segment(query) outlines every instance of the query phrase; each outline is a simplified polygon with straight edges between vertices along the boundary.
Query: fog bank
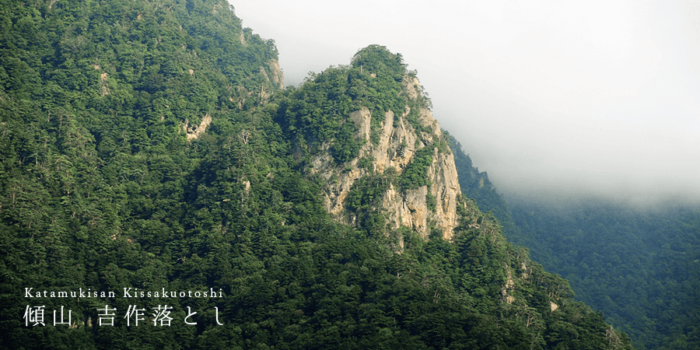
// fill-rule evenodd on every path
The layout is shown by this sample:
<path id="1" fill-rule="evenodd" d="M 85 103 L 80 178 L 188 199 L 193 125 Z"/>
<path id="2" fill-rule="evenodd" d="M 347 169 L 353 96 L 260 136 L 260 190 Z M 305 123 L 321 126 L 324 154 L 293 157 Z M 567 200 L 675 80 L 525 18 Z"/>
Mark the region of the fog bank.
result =
<path id="1" fill-rule="evenodd" d="M 376 43 L 402 54 L 410 69 L 417 69 L 419 78 L 432 98 L 435 116 L 443 128 L 456 137 L 481 171 L 485 171 L 500 192 L 530 196 L 597 196 L 647 202 L 679 197 L 689 201 L 700 201 L 700 51 L 700 3 L 688 0 L 662 1 L 590 1 L 573 3 L 554 1 L 440 1 L 429 4 L 416 1 L 357 1 L 349 2 L 244 0 L 231 2 L 238 16 L 259 35 L 276 40 L 287 84 L 298 85 L 309 71 L 320 71 L 331 65 L 347 64 L 358 49 Z"/>

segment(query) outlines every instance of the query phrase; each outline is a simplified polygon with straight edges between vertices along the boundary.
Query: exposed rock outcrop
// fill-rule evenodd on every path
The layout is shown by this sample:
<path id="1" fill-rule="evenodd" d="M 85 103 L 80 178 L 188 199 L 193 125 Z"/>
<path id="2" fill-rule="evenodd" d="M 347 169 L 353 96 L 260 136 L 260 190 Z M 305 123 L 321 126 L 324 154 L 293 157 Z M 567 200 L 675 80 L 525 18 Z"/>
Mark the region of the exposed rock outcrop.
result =
<path id="1" fill-rule="evenodd" d="M 458 173 L 454 161 L 454 157 L 452 153 L 439 153 L 435 148 L 433 159 L 433 163 L 428 172 L 431 183 L 430 193 L 436 200 L 435 217 L 437 221 L 437 225 L 441 227 L 446 237 L 451 239 L 452 233 L 452 229 L 457 226 L 458 220 L 456 211 L 457 199 L 461 193 L 461 189 L 458 180 Z"/>
<path id="2" fill-rule="evenodd" d="M 419 81 L 416 77 L 412 77 L 406 76 L 403 80 L 403 87 L 406 92 L 410 98 L 414 100 L 417 99 L 420 93 L 420 85 Z"/>
<path id="3" fill-rule="evenodd" d="M 105 72 L 100 74 L 100 75 L 101 95 L 104 96 L 111 94 L 110 93 L 108 86 L 108 73 Z"/>
<path id="4" fill-rule="evenodd" d="M 272 59 L 266 62 L 269 67 L 271 72 L 270 80 L 271 79 L 274 84 L 280 89 L 284 89 L 284 76 L 282 72 L 278 61 L 274 59 Z"/>
<path id="5" fill-rule="evenodd" d="M 229 90 L 233 93 L 227 98 L 232 102 L 236 103 L 239 109 L 243 109 L 244 104 L 249 98 L 254 97 L 257 105 L 264 105 L 268 103 L 270 98 L 276 89 L 284 89 L 284 77 L 277 60 L 271 59 L 266 62 L 269 69 L 269 73 L 264 66 L 260 66 L 257 73 L 264 78 L 267 84 L 262 84 L 250 91 L 242 84 L 234 88 L 230 86 Z M 241 34 L 241 40 L 245 40 L 243 34 Z M 194 72 L 190 71 L 190 75 Z"/>
<path id="6" fill-rule="evenodd" d="M 193 139 L 197 139 L 201 134 L 205 133 L 207 128 L 210 124 L 212 120 L 211 116 L 207 113 L 202 119 L 199 126 L 190 126 L 188 120 L 186 119 L 184 124 L 183 129 L 186 133 L 187 140 L 189 141 Z"/>
<path id="7" fill-rule="evenodd" d="M 392 183 L 383 194 L 378 210 L 383 211 L 394 229 L 404 226 L 415 230 L 425 238 L 429 235 L 430 222 L 441 229 L 444 238 L 450 239 L 458 223 L 457 200 L 461 193 L 453 154 L 446 145 L 441 152 L 436 144 L 444 137 L 437 122 L 427 108 L 420 108 L 418 119 L 425 130 L 419 135 L 407 118 L 412 109 L 407 106 L 399 117 L 392 111 L 387 111 L 377 130 L 378 141 L 372 142 L 372 115 L 369 109 L 364 107 L 350 114 L 348 119 L 357 125 L 356 141 L 365 143 L 359 151 L 359 157 L 341 166 L 336 165 L 328 151 L 330 147 L 327 143 L 311 160 L 311 172 L 320 175 L 327 183 L 325 198 L 327 209 L 338 221 L 354 225 L 356 217 L 346 209 L 346 201 L 355 181 L 372 172 L 382 174 L 392 168 L 399 177 L 414 159 L 416 152 L 425 147 L 433 147 L 432 162 L 427 171 L 427 178 L 429 185 L 411 189 L 402 189 Z M 413 91 L 406 92 L 415 100 L 418 93 L 414 88 L 418 83 L 414 77 L 411 84 L 404 84 L 404 88 L 412 87 Z M 361 158 L 371 159 L 371 170 L 357 164 Z"/>

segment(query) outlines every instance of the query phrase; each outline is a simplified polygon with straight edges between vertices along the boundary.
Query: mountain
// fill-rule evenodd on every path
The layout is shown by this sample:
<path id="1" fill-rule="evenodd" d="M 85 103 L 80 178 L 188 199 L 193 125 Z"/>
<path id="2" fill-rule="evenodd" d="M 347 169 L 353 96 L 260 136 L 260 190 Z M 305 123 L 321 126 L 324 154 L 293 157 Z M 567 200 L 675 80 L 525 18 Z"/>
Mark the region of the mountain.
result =
<path id="1" fill-rule="evenodd" d="M 429 100 L 400 55 L 374 44 L 363 49 L 346 65 L 311 74 L 301 86 L 284 88 L 275 45 L 243 27 L 226 1 L 112 1 L 66 0 L 28 3 L 2 0 L 2 32 L 0 36 L 0 241 L 2 248 L 0 292 L 2 349 L 82 348 L 95 349 L 208 348 L 411 348 L 538 349 L 555 348 L 632 349 L 628 336 L 605 323 L 602 316 L 574 299 L 567 281 L 529 260 L 527 252 L 507 242 L 496 219 L 462 195 L 450 140 L 431 115 Z"/>
<path id="2" fill-rule="evenodd" d="M 549 270 L 560 274 L 569 280 L 579 300 L 605 312 L 607 321 L 631 335 L 637 347 L 645 349 L 696 349 L 700 346 L 700 283 L 700 210 L 696 207 L 671 203 L 662 207 L 640 208 L 600 200 L 590 199 L 560 203 L 536 203 L 515 198 L 509 201 L 513 216 L 519 229 L 518 238 L 531 250 L 533 258 L 541 262 Z"/>
<path id="3" fill-rule="evenodd" d="M 519 236 L 508 206 L 506 202 L 496 189 L 489 179 L 487 172 L 480 172 L 478 168 L 474 167 L 471 158 L 464 151 L 460 143 L 455 139 L 450 137 L 450 145 L 454 152 L 455 164 L 459 173 L 458 180 L 464 195 L 475 200 L 481 210 L 485 212 L 491 212 L 497 219 L 502 226 L 503 233 L 510 241 L 520 245 L 526 246 L 519 241 Z"/>
<path id="4" fill-rule="evenodd" d="M 422 238 L 427 238 L 433 230 L 441 231 L 440 236 L 446 239 L 452 238 L 454 229 L 458 226 L 457 207 L 458 197 L 461 193 L 454 161 L 445 137 L 429 109 L 429 103 L 414 72 L 408 72 L 399 55 L 394 55 L 379 45 L 372 45 L 358 52 L 350 66 L 327 69 L 310 80 L 294 93 L 293 104 L 283 106 L 284 117 L 281 123 L 297 148 L 308 157 L 304 160 L 305 171 L 321 178 L 327 185 L 323 187 L 326 208 L 339 223 L 364 225 L 368 220 L 375 223 L 371 228 L 386 232 L 384 222 L 388 223 L 391 231 L 403 226 L 418 232 Z M 309 124 L 304 121 L 311 108 L 319 112 Z M 378 211 L 386 214 L 377 216 Z"/>
<path id="5" fill-rule="evenodd" d="M 607 321 L 630 335 L 636 347 L 642 349 L 696 349 L 700 348 L 700 275 L 700 211 L 697 207 L 670 202 L 660 206 L 637 207 L 599 199 L 539 200 L 510 196 L 506 202 L 489 180 L 487 174 L 473 167 L 471 160 L 464 152 L 458 142 L 452 141 L 462 192 L 476 201 L 482 210 L 492 212 L 503 226 L 503 232 L 509 241 L 528 249 L 535 261 L 541 262 L 546 270 L 565 276 L 579 300 L 605 313 Z"/>

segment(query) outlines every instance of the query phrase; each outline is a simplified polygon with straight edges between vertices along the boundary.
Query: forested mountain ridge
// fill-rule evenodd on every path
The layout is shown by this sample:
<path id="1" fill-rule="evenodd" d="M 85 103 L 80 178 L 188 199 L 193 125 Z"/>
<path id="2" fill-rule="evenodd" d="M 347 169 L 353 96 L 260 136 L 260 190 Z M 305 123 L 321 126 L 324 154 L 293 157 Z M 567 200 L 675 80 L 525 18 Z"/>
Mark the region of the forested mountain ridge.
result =
<path id="1" fill-rule="evenodd" d="M 582 303 L 573 301 L 567 281 L 548 273 L 505 240 L 495 219 L 480 212 L 473 201 L 449 192 L 443 177 L 453 152 L 429 113 L 430 102 L 420 92 L 400 56 L 376 45 L 364 48 L 351 64 L 311 75 L 301 87 L 284 89 L 274 44 L 243 28 L 226 1 L 95 1 L 66 0 L 29 3 L 3 0 L 0 40 L 0 191 L 0 242 L 4 253 L 0 263 L 0 329 L 3 349 L 79 348 L 124 349 L 181 348 L 415 348 L 534 349 L 557 348 L 631 349 L 630 341 Z M 413 192 L 426 211 L 425 224 L 407 226 L 379 201 L 392 186 L 400 199 Z M 349 187 L 339 212 L 330 214 L 327 175 L 339 177 L 346 170 L 362 174 Z M 220 298 L 124 295 L 126 289 L 150 292 L 183 291 L 222 293 Z M 83 291 L 116 292 L 116 297 L 66 297 L 27 296 L 27 290 L 69 292 Z M 389 127 L 407 131 L 394 148 L 379 148 Z M 66 325 L 54 325 L 51 312 L 65 307 L 73 317 Z M 171 307 L 167 326 L 152 313 L 163 306 Z M 314 167 L 325 153 L 332 159 L 326 173 Z M 440 221 L 440 208 L 455 208 L 453 221 Z M 378 150 L 393 151 L 382 170 Z M 114 311 L 113 325 L 102 324 L 107 309 Z M 129 310 L 144 310 L 140 325 L 137 318 Z M 45 319 L 29 313 L 45 308 Z M 405 156 L 403 164 L 392 167 L 390 162 Z"/>
<path id="2" fill-rule="evenodd" d="M 605 312 L 607 321 L 629 334 L 639 349 L 700 349 L 700 224 L 700 209 L 696 206 L 679 204 L 672 202 L 654 206 L 638 207 L 594 198 L 561 200 L 522 198 L 513 196 L 506 202 L 489 181 L 486 173 L 478 172 L 457 141 L 452 142 L 462 191 L 470 198 L 474 198 L 482 210 L 492 212 L 503 226 L 503 231 L 508 240 L 529 249 L 534 260 L 542 263 L 547 270 L 561 274 L 569 280 L 578 300 Z"/>
<path id="3" fill-rule="evenodd" d="M 511 200 L 513 217 L 520 230 L 518 236 L 523 245 L 531 247 L 533 256 L 554 271 L 566 277 L 577 291 L 577 298 L 605 312 L 608 321 L 631 335 L 639 348 L 654 349 L 698 349 L 700 345 L 700 215 L 699 207 L 672 203 L 657 208 L 636 208 L 599 200 L 574 201 L 564 204 L 530 203 L 520 200 Z"/>

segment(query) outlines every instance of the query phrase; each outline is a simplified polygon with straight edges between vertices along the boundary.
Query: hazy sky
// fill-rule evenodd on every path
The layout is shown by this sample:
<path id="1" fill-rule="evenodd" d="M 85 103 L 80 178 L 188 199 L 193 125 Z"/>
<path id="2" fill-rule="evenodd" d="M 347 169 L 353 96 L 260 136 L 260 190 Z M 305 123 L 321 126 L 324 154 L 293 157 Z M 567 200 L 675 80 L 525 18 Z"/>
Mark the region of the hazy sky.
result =
<path id="1" fill-rule="evenodd" d="M 640 198 L 657 198 L 667 195 L 682 195 L 700 200 L 700 2 L 694 0 L 544 1 L 487 0 L 479 1 L 310 1 L 230 0 L 244 25 L 267 39 L 275 39 L 287 84 L 298 85 L 309 71 L 319 72 L 331 65 L 347 64 L 358 49 L 375 43 L 402 54 L 410 69 L 417 69 L 419 78 L 432 98 L 436 120 L 460 141 L 479 169 L 486 172 L 501 192 L 539 194 L 553 189 L 562 194 L 599 194 Z"/>

